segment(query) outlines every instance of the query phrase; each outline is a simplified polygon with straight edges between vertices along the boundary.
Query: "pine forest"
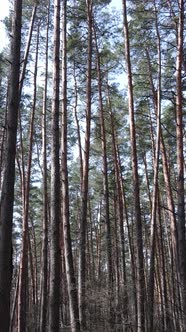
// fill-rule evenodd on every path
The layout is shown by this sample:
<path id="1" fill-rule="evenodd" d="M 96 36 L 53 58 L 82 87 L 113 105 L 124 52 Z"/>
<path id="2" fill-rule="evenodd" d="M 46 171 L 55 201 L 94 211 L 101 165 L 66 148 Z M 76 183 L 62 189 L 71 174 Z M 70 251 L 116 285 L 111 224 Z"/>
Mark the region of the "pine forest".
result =
<path id="1" fill-rule="evenodd" d="M 186 43 L 185 0 L 9 0 L 9 15 L 3 19 L 8 41 L 1 39 L 0 64 L 0 332 L 186 332 L 186 252 L 185 211 L 186 125 Z"/>

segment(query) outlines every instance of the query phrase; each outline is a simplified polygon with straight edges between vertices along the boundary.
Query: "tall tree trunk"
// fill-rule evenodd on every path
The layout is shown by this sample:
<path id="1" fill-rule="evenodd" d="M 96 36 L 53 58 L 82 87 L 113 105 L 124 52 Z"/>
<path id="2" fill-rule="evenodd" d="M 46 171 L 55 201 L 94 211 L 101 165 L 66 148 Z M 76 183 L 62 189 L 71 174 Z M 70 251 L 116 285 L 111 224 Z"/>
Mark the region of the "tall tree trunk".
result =
<path id="1" fill-rule="evenodd" d="M 61 144 L 62 148 L 62 209 L 63 231 L 64 238 L 65 256 L 65 260 L 67 279 L 68 290 L 70 306 L 71 332 L 79 332 L 80 330 L 79 316 L 78 305 L 78 300 L 76 284 L 73 262 L 73 258 L 72 249 L 70 229 L 69 210 L 69 203 L 68 180 L 67 153 L 67 56 L 66 17 L 66 0 L 63 0 L 63 19 L 62 40 L 63 44 L 62 57 L 62 134 L 61 132 L 62 138 Z"/>
<path id="2" fill-rule="evenodd" d="M 87 14 L 88 34 L 88 39 L 87 62 L 87 74 L 86 97 L 86 121 L 85 138 L 85 142 L 83 162 L 83 169 L 82 192 L 82 206 L 80 224 L 80 239 L 79 246 L 80 250 L 79 255 L 79 274 L 78 287 L 79 309 L 79 313 L 80 323 L 82 327 L 82 331 L 86 329 L 86 315 L 85 311 L 86 307 L 85 300 L 86 296 L 85 292 L 86 272 L 86 240 L 87 218 L 88 189 L 89 162 L 90 139 L 91 117 L 91 79 L 92 57 L 92 0 L 87 0 L 86 5 Z"/>
<path id="3" fill-rule="evenodd" d="M 100 56 L 98 48 L 97 38 L 95 26 L 93 27 L 94 31 L 96 54 L 97 75 L 98 81 L 98 97 L 100 117 L 101 139 L 102 150 L 103 168 L 103 183 L 104 203 L 105 213 L 106 235 L 107 256 L 108 276 L 108 292 L 110 304 L 110 326 L 111 330 L 114 323 L 113 318 L 113 310 L 112 306 L 113 300 L 113 277 L 112 256 L 112 252 L 111 231 L 110 222 L 109 199 L 109 195 L 108 172 L 107 152 L 106 137 L 105 122 L 103 105 L 102 90 L 102 84 L 101 71 Z"/>
<path id="4" fill-rule="evenodd" d="M 177 229 L 175 213 L 175 209 L 172 190 L 171 185 L 170 176 L 170 172 L 168 164 L 167 155 L 165 144 L 163 136 L 162 128 L 160 128 L 160 147 L 162 159 L 163 173 L 163 174 L 165 185 L 167 196 L 167 201 L 168 211 L 170 219 L 171 229 L 171 233 L 172 243 L 174 255 L 174 262 L 176 268 L 178 263 L 178 261 L 177 263 L 178 257 L 178 246 Z M 149 73 L 149 79 L 152 91 L 153 98 L 153 102 L 156 115 L 157 117 L 157 96 L 154 85 L 152 75 L 152 71 L 149 53 L 148 48 L 146 51 Z"/>
<path id="5" fill-rule="evenodd" d="M 34 89 L 33 102 L 31 118 L 30 123 L 29 140 L 28 161 L 26 178 L 25 178 L 21 186 L 25 186 L 25 194 L 23 204 L 23 215 L 22 238 L 22 247 L 20 263 L 19 285 L 18 304 L 18 332 L 22 332 L 26 331 L 26 315 L 27 309 L 26 300 L 27 290 L 28 258 L 28 227 L 29 205 L 30 184 L 31 170 L 32 160 L 33 140 L 34 124 L 36 104 L 37 80 L 38 55 L 39 39 L 39 25 L 38 28 L 37 33 L 36 56 L 35 62 L 34 79 Z"/>
<path id="6" fill-rule="evenodd" d="M 125 218 L 127 227 L 128 237 L 129 246 L 131 262 L 131 270 L 133 286 L 134 304 L 134 313 L 136 328 L 137 326 L 137 294 L 136 275 L 136 267 L 135 260 L 134 245 L 132 240 L 133 234 L 132 235 L 133 231 L 131 233 L 131 228 L 129 222 L 128 211 L 126 199 L 126 195 L 125 191 L 124 184 L 123 176 L 121 168 L 121 161 L 119 149 L 118 145 L 116 145 L 117 159 L 118 166 L 119 172 L 119 176 L 121 192 L 123 205 Z"/>
<path id="7" fill-rule="evenodd" d="M 54 40 L 53 63 L 53 89 L 52 112 L 52 120 L 51 131 L 52 135 L 51 150 L 51 192 L 50 199 L 51 197 L 50 210 L 51 214 L 50 235 L 50 278 L 49 301 L 49 328 L 50 332 L 59 332 L 59 310 L 60 294 L 59 290 L 60 280 L 60 238 L 59 234 L 60 228 L 60 176 L 59 153 L 59 96 L 60 74 L 60 0 L 55 0 L 54 9 Z"/>
<path id="8" fill-rule="evenodd" d="M 153 327 L 154 319 L 154 294 L 155 282 L 154 278 L 155 274 L 155 263 L 156 241 L 156 226 L 157 222 L 156 218 L 157 214 L 158 190 L 158 182 L 159 164 L 160 146 L 161 112 L 161 43 L 158 25 L 157 13 L 155 19 L 156 30 L 157 36 L 157 42 L 158 64 L 158 75 L 157 80 L 158 84 L 157 97 L 157 105 L 156 112 L 157 112 L 156 116 L 157 120 L 156 141 L 155 147 L 154 170 L 154 176 L 153 191 L 152 200 L 151 223 L 151 228 L 150 251 L 150 265 L 149 270 L 148 291 L 148 304 L 149 309 L 148 322 L 148 331 L 153 331 L 154 325 Z M 156 5 L 154 1 L 155 14 L 157 12 Z"/>
<path id="9" fill-rule="evenodd" d="M 31 44 L 33 33 L 34 25 L 36 17 L 38 3 L 39 2 L 35 1 L 30 22 L 30 25 L 28 34 L 28 38 L 25 50 L 24 57 L 23 65 L 20 76 L 19 90 L 20 96 L 21 97 L 22 90 L 25 77 L 27 62 L 28 64 L 28 58 Z"/>
<path id="10" fill-rule="evenodd" d="M 158 191 L 158 214 L 159 224 L 159 228 L 160 236 L 159 234 L 160 248 L 160 254 L 162 262 L 162 283 L 164 299 L 163 298 L 164 304 L 164 321 L 165 331 L 167 331 L 167 329 L 171 329 L 169 327 L 170 318 L 169 315 L 169 311 L 168 292 L 168 286 L 166 280 L 166 276 L 165 251 L 165 247 L 163 233 L 162 221 L 160 203 L 160 195 Z M 161 142 L 161 139 L 160 140 Z"/>
<path id="11" fill-rule="evenodd" d="M 43 98 L 42 121 L 42 157 L 43 165 L 42 164 L 43 175 L 43 232 L 42 247 L 41 260 L 42 268 L 41 268 L 40 291 L 40 298 L 41 296 L 40 305 L 40 332 L 45 332 L 46 328 L 47 320 L 47 304 L 48 298 L 47 294 L 48 278 L 48 206 L 47 183 L 47 154 L 46 150 L 47 146 L 46 137 L 46 126 L 47 122 L 46 121 L 47 103 L 48 71 L 48 54 L 49 32 L 49 26 L 50 4 L 50 0 L 48 2 L 48 14 L 47 18 L 46 37 L 46 47 L 45 70 L 45 82 L 43 94 Z"/>
<path id="12" fill-rule="evenodd" d="M 124 321 L 127 322 L 128 318 L 128 310 L 129 312 L 128 303 L 127 285 L 126 268 L 125 248 L 125 244 L 124 223 L 124 205 L 122 189 L 122 184 L 120 180 L 120 170 L 117 153 L 116 137 L 115 130 L 114 122 L 114 118 L 112 110 L 110 105 L 111 130 L 113 148 L 114 162 L 115 178 L 117 191 L 119 215 L 119 228 L 120 232 L 121 254 L 121 261 L 122 265 L 121 276 L 122 276 L 121 281 L 124 289 L 122 298 L 123 297 L 122 301 L 123 305 L 123 311 Z M 121 299 L 121 294 L 120 297 Z"/>
<path id="13" fill-rule="evenodd" d="M 75 98 L 74 105 L 74 113 L 75 121 L 77 129 L 78 145 L 79 154 L 80 166 L 80 172 L 81 190 L 82 190 L 83 172 L 83 163 L 82 150 L 81 133 L 80 129 L 80 125 L 77 112 L 78 100 L 78 90 L 76 74 L 75 67 L 75 60 L 73 66 L 74 66 L 73 70 L 74 82 L 74 100 Z"/>
<path id="14" fill-rule="evenodd" d="M 27 300 L 28 302 L 27 317 L 28 325 L 32 327 L 32 332 L 37 331 L 37 318 L 38 300 L 38 296 L 37 279 L 38 275 L 37 266 L 37 253 L 35 237 L 35 232 L 32 218 L 31 217 L 32 229 L 32 234 L 28 234 L 28 256 L 27 254 L 30 273 L 30 286 L 28 282 L 27 288 L 28 286 L 28 289 L 27 297 L 29 298 Z M 32 237 L 32 241 L 31 240 L 31 235 Z M 32 243 L 33 240 L 33 247 L 31 241 Z"/>
<path id="15" fill-rule="evenodd" d="M 22 91 L 25 77 L 27 64 L 28 64 L 28 58 L 31 44 L 36 16 L 37 10 L 37 2 L 35 2 L 34 5 L 30 22 L 29 30 L 28 34 L 28 38 L 24 54 L 24 58 L 23 65 L 21 69 L 20 77 L 19 82 L 19 94 L 21 100 Z M 20 108 L 19 110 L 18 117 L 19 129 L 18 133 L 19 133 L 20 144 L 21 152 L 22 174 L 22 185 L 23 183 L 22 189 L 23 201 L 25 201 L 25 190 L 26 190 L 24 181 L 25 177 L 25 165 L 24 156 L 23 137 L 22 133 L 23 131 L 22 126 L 22 122 Z"/>
<path id="16" fill-rule="evenodd" d="M 141 332 L 145 331 L 145 286 L 144 269 L 143 246 L 142 226 L 141 219 L 140 196 L 139 187 L 138 164 L 137 156 L 136 141 L 136 134 L 134 114 L 134 106 L 133 93 L 132 76 L 130 54 L 130 49 L 129 36 L 127 16 L 127 11 L 126 0 L 122 0 L 123 6 L 124 29 L 125 45 L 125 54 L 127 70 L 128 82 L 128 104 L 129 108 L 130 128 L 131 151 L 132 161 L 133 186 L 134 194 L 135 218 L 136 226 L 137 248 L 137 285 L 138 317 L 138 324 L 137 331 Z"/>
<path id="17" fill-rule="evenodd" d="M 177 36 L 177 48 L 176 71 L 176 126 L 177 148 L 177 194 L 178 206 L 177 208 L 178 222 L 179 260 L 180 278 L 182 294 L 182 302 L 183 318 L 184 329 L 186 329 L 186 263 L 185 248 L 186 250 L 185 241 L 185 212 L 184 189 L 184 165 L 183 142 L 183 104 L 182 81 L 182 75 L 183 53 L 183 42 L 184 20 L 184 0 L 178 0 L 179 12 L 179 16 Z"/>
<path id="18" fill-rule="evenodd" d="M 16 281 L 14 295 L 11 308 L 11 320 L 10 324 L 9 331 L 10 332 L 16 331 L 17 327 L 16 315 L 17 307 L 17 302 L 19 287 L 19 270 L 20 272 L 19 268 L 16 274 Z"/>
<path id="19" fill-rule="evenodd" d="M 13 213 L 14 193 L 15 171 L 16 138 L 17 134 L 18 111 L 19 107 L 19 84 L 20 62 L 21 36 L 22 12 L 22 0 L 14 0 L 14 9 L 12 33 L 11 52 L 11 61 L 10 76 L 8 98 L 7 130 L 6 152 L 5 161 L 5 169 L 2 188 L 1 200 L 0 223 L 0 319 L 2 331 L 7 332 L 9 331 L 10 317 L 10 298 L 12 274 L 12 225 Z"/>

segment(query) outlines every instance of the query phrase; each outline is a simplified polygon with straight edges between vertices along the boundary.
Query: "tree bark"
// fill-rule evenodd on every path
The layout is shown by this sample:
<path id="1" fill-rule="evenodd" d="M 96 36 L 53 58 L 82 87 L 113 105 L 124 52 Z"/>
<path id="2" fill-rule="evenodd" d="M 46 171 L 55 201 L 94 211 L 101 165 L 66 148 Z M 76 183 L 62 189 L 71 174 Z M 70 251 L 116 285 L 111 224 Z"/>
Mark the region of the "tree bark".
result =
<path id="1" fill-rule="evenodd" d="M 78 307 L 78 299 L 77 292 L 75 275 L 74 270 L 72 249 L 70 229 L 69 210 L 69 203 L 68 180 L 67 152 L 67 50 L 66 11 L 66 0 L 63 0 L 63 19 L 62 40 L 63 44 L 62 57 L 62 131 L 61 133 L 62 137 L 61 141 L 62 155 L 62 209 L 63 231 L 64 238 L 65 256 L 65 262 L 67 278 L 68 291 L 70 306 L 69 304 L 70 309 L 71 331 L 74 332 L 79 332 L 80 330 L 79 314 Z"/>
<path id="2" fill-rule="evenodd" d="M 141 219 L 140 196 L 139 184 L 138 165 L 137 153 L 136 142 L 136 134 L 134 112 L 133 87 L 132 82 L 132 75 L 130 55 L 130 49 L 129 36 L 127 16 L 127 11 L 126 0 L 122 0 L 123 6 L 124 31 L 125 43 L 125 54 L 127 70 L 128 82 L 128 101 L 130 124 L 130 132 L 131 148 L 132 164 L 133 184 L 134 196 L 135 218 L 136 226 L 137 248 L 137 291 L 138 313 L 138 324 L 137 331 L 141 332 L 145 331 L 145 286 L 144 269 L 143 246 L 142 226 Z"/>
<path id="3" fill-rule="evenodd" d="M 34 88 L 33 103 L 30 123 L 29 140 L 28 162 L 26 178 L 23 181 L 22 186 L 25 187 L 25 194 L 23 198 L 24 199 L 23 204 L 23 215 L 22 242 L 22 246 L 20 264 L 19 282 L 18 305 L 18 332 L 22 332 L 26 331 L 26 317 L 27 307 L 26 303 L 27 291 L 27 285 L 28 263 L 28 227 L 29 205 L 30 184 L 31 172 L 32 158 L 33 142 L 34 124 L 36 105 L 37 81 L 38 54 L 39 40 L 39 27 L 38 25 L 37 35 L 36 54 L 34 74 Z"/>
<path id="4" fill-rule="evenodd" d="M 1 199 L 0 224 L 0 319 L 2 331 L 7 332 L 9 331 L 10 317 L 10 298 L 12 274 L 12 225 L 13 213 L 14 193 L 15 171 L 16 138 L 17 136 L 18 111 L 19 107 L 19 85 L 20 63 L 21 35 L 22 13 L 22 0 L 14 0 L 14 11 L 12 32 L 11 53 L 11 61 L 10 76 L 8 98 L 7 130 L 6 152 L 5 161 L 5 171 L 3 181 Z"/>
<path id="5" fill-rule="evenodd" d="M 174 255 L 174 263 L 176 268 L 178 264 L 178 247 L 177 228 L 175 211 L 175 207 L 174 203 L 172 190 L 171 185 L 170 174 L 168 162 L 166 149 L 164 140 L 163 135 L 162 128 L 160 128 L 160 149 L 162 158 L 163 174 L 165 185 L 167 196 L 167 203 L 170 220 L 171 228 L 171 236 Z M 151 66 L 149 52 L 147 48 L 146 52 L 148 64 L 149 74 L 149 79 L 151 87 L 153 98 L 153 102 L 156 115 L 157 115 L 157 97 L 153 81 L 152 74 L 152 70 Z"/>
<path id="6" fill-rule="evenodd" d="M 47 146 L 46 124 L 47 124 L 46 118 L 47 106 L 47 98 L 48 76 L 48 54 L 49 32 L 49 27 L 50 5 L 50 0 L 48 2 L 48 14 L 47 18 L 46 37 L 46 47 L 45 70 L 45 82 L 43 94 L 42 122 L 42 157 L 43 163 L 42 167 L 43 173 L 43 216 L 43 232 L 42 247 L 41 262 L 42 266 L 41 269 L 40 290 L 40 294 L 41 298 L 40 303 L 40 332 L 45 332 L 46 328 L 47 320 L 47 313 L 48 291 L 48 233 L 48 204 L 47 181 L 47 154 L 46 150 Z"/>
<path id="7" fill-rule="evenodd" d="M 78 145 L 79 154 L 80 166 L 80 172 L 81 190 L 82 190 L 83 172 L 83 164 L 82 149 L 81 134 L 80 125 L 77 112 L 78 100 L 78 90 L 76 74 L 75 67 L 75 60 L 74 63 L 74 69 L 73 67 L 74 73 L 73 72 L 74 80 L 74 100 L 75 98 L 74 105 L 74 113 L 75 121 L 77 129 Z"/>
<path id="8" fill-rule="evenodd" d="M 30 25 L 28 34 L 28 38 L 25 50 L 24 56 L 24 60 L 23 65 L 20 76 L 19 90 L 20 96 L 21 97 L 22 90 L 25 77 L 27 62 L 28 62 L 28 58 L 31 44 L 34 27 L 34 25 L 36 17 L 38 3 L 39 2 L 35 1 L 34 5 L 30 22 Z"/>
<path id="9" fill-rule="evenodd" d="M 185 238 L 185 212 L 184 189 L 184 165 L 183 142 L 183 104 L 182 81 L 182 75 L 183 53 L 183 48 L 184 14 L 184 0 L 178 0 L 179 16 L 177 36 L 177 47 L 176 70 L 176 127 L 177 149 L 177 198 L 178 232 L 179 258 L 179 267 L 181 287 L 182 298 L 182 302 L 183 318 L 184 330 L 186 327 L 186 260 L 185 251 L 186 247 Z"/>
<path id="10" fill-rule="evenodd" d="M 123 305 L 123 313 L 124 321 L 127 322 L 129 315 L 127 287 L 126 267 L 125 248 L 125 244 L 124 223 L 124 204 L 122 188 L 122 184 L 120 180 L 120 170 L 117 152 L 116 136 L 114 122 L 114 118 L 112 110 L 110 104 L 110 112 L 111 128 L 112 140 L 113 150 L 114 162 L 115 178 L 117 193 L 118 201 L 119 219 L 119 223 L 121 252 L 121 261 L 122 265 L 121 276 L 121 280 L 123 287 L 123 292 L 124 298 L 122 299 Z M 120 297 L 121 299 L 121 294 Z"/>
<path id="11" fill-rule="evenodd" d="M 92 0 L 87 0 L 86 7 L 87 13 L 88 35 L 87 65 L 87 73 L 86 96 L 86 121 L 85 138 L 85 142 L 83 162 L 83 174 L 81 200 L 82 198 L 82 206 L 80 224 L 80 239 L 79 246 L 80 250 L 79 255 L 78 291 L 79 305 L 79 314 L 80 322 L 82 330 L 86 330 L 86 308 L 85 297 L 86 267 L 86 240 L 87 218 L 87 214 L 88 192 L 88 185 L 89 163 L 90 137 L 91 119 L 91 84 L 92 54 Z"/>
<path id="12" fill-rule="evenodd" d="M 60 280 L 60 238 L 59 234 L 60 228 L 60 175 L 59 152 L 59 96 L 60 74 L 60 0 L 55 0 L 54 9 L 54 40 L 53 63 L 53 89 L 52 112 L 52 118 L 51 131 L 52 135 L 51 150 L 51 180 L 50 211 L 51 215 L 50 234 L 50 272 L 49 305 L 49 328 L 50 332 L 59 332 L 59 312 L 60 294 L 59 290 Z"/>
<path id="13" fill-rule="evenodd" d="M 155 282 L 154 278 L 155 274 L 155 263 L 156 241 L 157 213 L 158 191 L 158 182 L 159 164 L 160 146 L 161 116 L 161 41 L 159 32 L 157 14 L 156 14 L 155 20 L 157 39 L 158 66 L 157 83 L 158 81 L 157 100 L 156 116 L 157 120 L 156 139 L 155 149 L 154 156 L 155 154 L 154 163 L 154 177 L 152 201 L 151 222 L 151 227 L 150 250 L 150 263 L 149 270 L 148 291 L 148 302 L 149 306 L 148 325 L 148 330 L 153 332 L 154 326 L 154 294 Z M 155 13 L 157 12 L 156 5 L 154 1 L 154 7 Z"/>
<path id="14" fill-rule="evenodd" d="M 104 203 L 105 213 L 106 235 L 107 256 L 108 278 L 108 292 L 110 304 L 110 314 L 109 323 L 111 330 L 113 327 L 114 321 L 112 304 L 113 300 L 113 278 L 112 255 L 112 251 L 111 232 L 110 219 L 109 196 L 109 192 L 108 173 L 107 150 L 106 137 L 105 120 L 105 116 L 103 106 L 102 89 L 101 66 L 100 61 L 100 57 L 97 40 L 96 30 L 94 25 L 93 29 L 94 29 L 95 44 L 96 52 L 97 77 L 98 81 L 98 91 L 99 113 L 100 120 L 101 136 L 102 156 L 103 164 L 103 183 Z"/>

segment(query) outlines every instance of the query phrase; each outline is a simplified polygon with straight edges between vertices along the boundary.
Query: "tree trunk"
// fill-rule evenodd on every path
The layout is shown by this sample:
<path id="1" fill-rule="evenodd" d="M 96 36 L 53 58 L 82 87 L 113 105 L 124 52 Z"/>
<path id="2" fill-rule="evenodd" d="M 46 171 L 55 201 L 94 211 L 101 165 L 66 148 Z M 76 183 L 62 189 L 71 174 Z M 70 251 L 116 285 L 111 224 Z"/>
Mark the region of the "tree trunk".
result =
<path id="1" fill-rule="evenodd" d="M 159 31 L 158 26 L 157 14 L 156 14 L 155 20 L 156 29 L 157 37 L 157 42 L 158 64 L 158 75 L 157 79 L 158 83 L 157 98 L 157 105 L 156 112 L 157 124 L 156 137 L 154 165 L 154 176 L 153 191 L 152 200 L 151 223 L 151 227 L 150 250 L 150 265 L 149 269 L 148 292 L 148 305 L 149 309 L 148 322 L 148 331 L 154 331 L 154 294 L 155 282 L 154 278 L 155 272 L 155 263 L 156 241 L 156 227 L 157 222 L 156 218 L 157 214 L 158 190 L 158 182 L 159 164 L 160 146 L 161 112 L 161 43 Z M 155 1 L 154 4 L 155 14 L 156 12 L 156 8 Z"/>
<path id="2" fill-rule="evenodd" d="M 28 162 L 26 179 L 23 179 L 22 187 L 25 187 L 25 192 L 23 204 L 23 214 L 22 243 L 22 247 L 20 263 L 19 285 L 18 302 L 18 332 L 22 332 L 26 331 L 26 317 L 27 307 L 26 303 L 27 285 L 28 263 L 28 225 L 29 205 L 30 183 L 31 172 L 32 156 L 33 140 L 34 124 L 36 104 L 37 80 L 38 55 L 39 39 L 39 25 L 38 28 L 37 34 L 36 55 L 35 63 L 34 78 L 34 89 L 33 102 L 31 118 L 30 122 L 29 143 Z"/>
<path id="3" fill-rule="evenodd" d="M 106 139 L 105 120 L 104 116 L 102 92 L 102 83 L 101 72 L 100 55 L 99 53 L 97 39 L 95 26 L 93 27 L 94 31 L 96 54 L 97 75 L 98 81 L 98 97 L 100 117 L 101 139 L 102 150 L 103 168 L 103 183 L 104 203 L 105 213 L 106 235 L 107 256 L 108 276 L 108 293 L 110 304 L 110 312 L 109 325 L 112 330 L 114 322 L 112 303 L 113 303 L 113 277 L 112 256 L 112 252 L 111 231 L 110 222 L 109 199 L 109 194 L 108 173 L 107 150 Z"/>
<path id="4" fill-rule="evenodd" d="M 184 329 L 186 329 L 186 263 L 185 248 L 186 250 L 185 241 L 185 212 L 184 189 L 184 165 L 183 142 L 183 104 L 182 81 L 182 75 L 183 53 L 183 42 L 184 20 L 184 0 L 178 0 L 179 10 L 179 16 L 177 36 L 177 48 L 176 71 L 176 126 L 177 148 L 177 198 L 178 232 L 179 258 L 179 266 L 180 278 L 182 295 L 182 299 L 183 321 Z"/>
<path id="5" fill-rule="evenodd" d="M 49 31 L 49 24 L 50 4 L 50 0 L 48 2 L 48 14 L 47 18 L 46 37 L 46 55 L 45 62 L 46 60 L 45 67 L 45 83 L 43 95 L 42 123 L 42 152 L 43 168 L 42 166 L 43 174 L 43 234 L 42 245 L 41 262 L 42 266 L 41 268 L 40 291 L 40 298 L 41 296 L 40 305 L 40 317 L 39 322 L 40 328 L 40 332 L 45 332 L 46 328 L 47 320 L 47 313 L 48 291 L 48 233 L 48 206 L 47 183 L 47 154 L 46 150 L 47 146 L 46 137 L 46 124 L 47 124 L 46 120 L 47 104 L 48 70 L 48 53 Z"/>
<path id="6" fill-rule="evenodd" d="M 132 161 L 133 186 L 134 194 L 135 218 L 136 226 L 137 248 L 137 290 L 138 312 L 138 326 L 137 331 L 141 332 L 145 331 L 145 284 L 144 271 L 143 244 L 142 227 L 141 218 L 140 197 L 139 186 L 138 165 L 136 143 L 136 134 L 134 114 L 133 86 L 132 83 L 132 74 L 131 67 L 130 52 L 129 33 L 128 29 L 127 14 L 126 0 L 123 0 L 123 10 L 124 26 L 125 48 L 125 54 L 127 70 L 128 82 L 128 104 L 129 108 L 130 128 L 131 151 Z"/>
<path id="7" fill-rule="evenodd" d="M 122 265 L 121 276 L 122 276 L 121 280 L 123 287 L 123 297 L 124 297 L 122 301 L 123 305 L 123 313 L 124 321 L 127 322 L 128 318 L 128 310 L 129 312 L 128 303 L 127 284 L 126 269 L 125 248 L 125 244 L 124 223 L 124 205 L 122 189 L 122 184 L 120 180 L 120 172 L 118 159 L 117 152 L 116 140 L 114 122 L 113 113 L 111 107 L 110 108 L 111 128 L 112 140 L 113 150 L 114 160 L 115 180 L 116 184 L 118 201 L 119 219 L 120 238 L 121 248 L 121 259 Z M 121 299 L 121 294 L 120 297 Z"/>
<path id="8" fill-rule="evenodd" d="M 83 172 L 83 164 L 82 149 L 81 136 L 80 125 L 77 112 L 78 100 L 78 90 L 76 74 L 75 67 L 75 60 L 74 63 L 74 74 L 73 72 L 74 80 L 74 100 L 75 98 L 74 105 L 74 113 L 75 121 L 77 129 L 78 145 L 79 154 L 80 166 L 80 172 L 81 190 L 82 190 Z"/>
<path id="9" fill-rule="evenodd" d="M 178 254 L 178 248 L 177 229 L 175 213 L 175 209 L 172 190 L 171 185 L 170 177 L 170 173 L 168 163 L 166 150 L 164 141 L 163 136 L 162 130 L 160 127 L 160 149 L 162 158 L 163 174 L 165 185 L 167 197 L 167 203 L 170 220 L 171 228 L 171 233 L 172 243 L 174 255 L 174 262 L 175 268 L 176 268 L 178 264 L 177 260 Z M 152 70 L 151 66 L 149 52 L 147 48 L 146 52 L 148 64 L 149 72 L 149 79 L 152 91 L 153 98 L 153 102 L 156 115 L 157 115 L 157 97 L 152 77 Z"/>
<path id="10" fill-rule="evenodd" d="M 131 229 L 129 223 L 128 211 L 126 199 L 126 195 L 124 185 L 123 175 L 121 169 L 121 161 L 119 149 L 118 145 L 116 145 L 117 159 L 118 166 L 119 172 L 119 176 L 121 192 L 123 205 L 125 218 L 127 227 L 128 238 L 130 255 L 131 261 L 131 270 L 133 287 L 134 305 L 134 313 L 135 325 L 137 328 L 137 294 L 136 275 L 136 267 L 135 260 L 134 245 L 132 240 L 133 236 L 133 234 L 131 234 Z"/>
<path id="11" fill-rule="evenodd" d="M 20 76 L 19 90 L 20 96 L 21 97 L 22 90 L 25 77 L 27 62 L 28 62 L 28 58 L 31 44 L 33 32 L 35 20 L 36 19 L 37 7 L 38 4 L 37 1 L 35 1 L 32 13 L 29 30 L 28 34 L 28 38 L 27 43 L 25 50 L 24 57 L 23 65 Z"/>
<path id="12" fill-rule="evenodd" d="M 11 53 L 11 62 L 10 75 L 8 99 L 7 129 L 6 153 L 5 160 L 5 171 L 3 181 L 1 199 L 0 224 L 0 316 L 1 328 L 3 332 L 9 332 L 10 316 L 10 298 L 12 274 L 12 225 L 13 213 L 14 193 L 15 171 L 16 138 L 17 134 L 18 111 L 19 107 L 19 84 L 20 62 L 21 35 L 22 13 L 22 0 L 14 0 L 14 11 L 12 32 Z"/>
<path id="13" fill-rule="evenodd" d="M 164 323 L 165 331 L 169 330 L 170 329 L 169 325 L 170 319 L 169 315 L 169 311 L 168 292 L 168 288 L 166 280 L 166 273 L 165 254 L 165 247 L 163 235 L 163 231 L 161 214 L 160 203 L 160 195 L 158 192 L 158 210 L 159 228 L 159 233 L 160 231 L 159 239 L 160 244 L 159 253 L 160 257 L 161 255 L 162 267 L 162 283 L 163 291 L 164 299 L 163 297 L 164 313 Z"/>
<path id="14" fill-rule="evenodd" d="M 73 258 L 72 249 L 70 229 L 69 210 L 69 203 L 68 180 L 67 153 L 67 58 L 66 21 L 66 0 L 63 0 L 63 19 L 62 40 L 63 44 L 62 57 L 62 134 L 61 132 L 62 138 L 62 194 L 62 209 L 63 231 L 64 238 L 65 256 L 65 260 L 67 279 L 68 290 L 70 306 L 71 332 L 79 332 L 80 330 L 79 316 L 78 307 L 78 300 L 76 284 L 73 262 Z"/>
<path id="15" fill-rule="evenodd" d="M 59 234 L 60 228 L 60 176 L 59 153 L 59 96 L 60 74 L 60 0 L 55 0 L 54 9 L 54 40 L 53 63 L 53 89 L 52 112 L 52 120 L 51 131 L 52 135 L 51 150 L 51 196 L 50 194 L 51 201 L 50 210 L 51 214 L 50 235 L 50 274 L 49 305 L 49 328 L 50 332 L 59 332 L 59 310 L 60 294 L 59 290 L 60 280 L 60 238 Z"/>
<path id="16" fill-rule="evenodd" d="M 78 287 L 79 309 L 79 314 L 80 322 L 82 330 L 86 330 L 86 312 L 85 314 L 86 305 L 85 300 L 86 296 L 85 292 L 86 272 L 86 240 L 87 218 L 87 214 L 88 192 L 88 185 L 89 163 L 90 137 L 91 117 L 91 79 L 92 57 L 92 0 L 88 0 L 86 9 L 87 11 L 88 35 L 87 68 L 87 74 L 86 97 L 86 121 L 85 138 L 85 142 L 83 162 L 83 170 L 82 191 L 81 196 L 82 194 L 82 206 L 80 224 L 80 239 L 79 246 L 80 250 L 79 255 L 79 272 Z"/>

